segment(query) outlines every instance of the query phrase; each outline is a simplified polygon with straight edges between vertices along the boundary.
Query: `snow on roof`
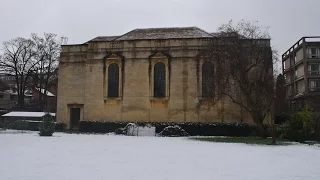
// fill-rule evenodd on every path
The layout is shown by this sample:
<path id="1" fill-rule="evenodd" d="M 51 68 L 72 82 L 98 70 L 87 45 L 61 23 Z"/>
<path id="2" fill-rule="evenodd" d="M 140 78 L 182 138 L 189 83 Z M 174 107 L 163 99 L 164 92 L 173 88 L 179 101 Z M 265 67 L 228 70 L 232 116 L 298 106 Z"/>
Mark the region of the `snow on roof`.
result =
<path id="1" fill-rule="evenodd" d="M 18 95 L 18 92 L 13 92 L 13 90 L 6 90 L 2 93 L 5 93 L 13 95 Z M 30 91 L 28 90 L 25 91 L 25 96 L 27 97 L 31 97 L 34 95 L 30 94 Z"/>
<path id="2" fill-rule="evenodd" d="M 47 113 L 43 112 L 24 112 L 14 111 L 3 115 L 1 116 L 8 117 L 42 117 Z M 55 116 L 55 113 L 50 113 L 50 115 Z"/>
<path id="3" fill-rule="evenodd" d="M 54 94 L 47 90 L 46 93 L 47 96 L 56 96 Z M 41 88 L 41 92 L 40 89 L 40 88 L 34 88 L 39 91 L 43 94 L 44 94 L 44 91 L 46 90 L 42 89 Z"/>

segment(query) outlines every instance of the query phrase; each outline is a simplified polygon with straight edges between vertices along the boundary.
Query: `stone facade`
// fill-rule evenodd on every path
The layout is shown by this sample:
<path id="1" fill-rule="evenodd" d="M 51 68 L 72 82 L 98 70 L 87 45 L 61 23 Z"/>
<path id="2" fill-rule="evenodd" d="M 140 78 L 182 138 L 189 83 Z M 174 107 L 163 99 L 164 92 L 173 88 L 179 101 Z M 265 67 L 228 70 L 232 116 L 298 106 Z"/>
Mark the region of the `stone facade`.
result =
<path id="1" fill-rule="evenodd" d="M 198 28 L 160 28 L 158 29 L 136 29 L 122 36 L 114 37 L 98 37 L 83 44 L 62 46 L 59 73 L 57 112 L 57 121 L 66 124 L 70 128 L 70 108 L 80 108 L 80 120 L 91 121 L 116 121 L 135 122 L 139 121 L 152 122 L 242 122 L 253 123 L 250 114 L 227 98 L 223 99 L 210 108 L 206 104 L 206 99 L 202 97 L 202 64 L 205 60 L 199 54 L 212 35 Z M 154 64 L 161 61 L 166 67 L 165 97 L 156 99 L 153 95 Z M 119 96 L 110 98 L 108 94 L 108 66 L 115 62 L 119 67 Z"/>

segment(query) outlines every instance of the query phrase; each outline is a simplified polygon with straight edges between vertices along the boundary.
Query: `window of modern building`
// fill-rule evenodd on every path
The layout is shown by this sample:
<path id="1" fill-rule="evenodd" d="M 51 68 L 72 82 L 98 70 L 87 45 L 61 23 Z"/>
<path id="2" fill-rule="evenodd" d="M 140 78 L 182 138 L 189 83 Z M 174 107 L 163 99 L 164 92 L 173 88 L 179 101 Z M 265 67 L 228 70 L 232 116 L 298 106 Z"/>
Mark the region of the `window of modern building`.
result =
<path id="1" fill-rule="evenodd" d="M 165 64 L 161 62 L 157 62 L 154 66 L 154 89 L 153 87 L 154 93 L 154 97 L 166 97 L 166 66 Z"/>
<path id="2" fill-rule="evenodd" d="M 290 86 L 287 86 L 287 96 L 291 96 L 292 94 L 292 85 L 288 85 Z"/>
<path id="3" fill-rule="evenodd" d="M 291 78 L 288 74 L 284 74 L 285 83 L 290 83 L 291 82 Z"/>
<path id="4" fill-rule="evenodd" d="M 205 61 L 202 66 L 202 97 L 209 98 L 214 96 L 214 67 L 211 61 Z"/>
<path id="5" fill-rule="evenodd" d="M 309 75 L 320 75 L 320 64 L 316 63 L 311 63 L 309 64 L 308 65 L 308 69 Z"/>
<path id="6" fill-rule="evenodd" d="M 307 54 L 308 58 L 320 58 L 320 48 L 308 48 L 307 50 Z"/>
<path id="7" fill-rule="evenodd" d="M 320 81 L 316 79 L 310 79 L 309 82 L 309 90 L 313 92 L 316 91 L 320 90 Z"/>
<path id="8" fill-rule="evenodd" d="M 110 64 L 108 68 L 108 97 L 119 97 L 119 68 L 118 64 L 114 63 L 112 64 Z"/>

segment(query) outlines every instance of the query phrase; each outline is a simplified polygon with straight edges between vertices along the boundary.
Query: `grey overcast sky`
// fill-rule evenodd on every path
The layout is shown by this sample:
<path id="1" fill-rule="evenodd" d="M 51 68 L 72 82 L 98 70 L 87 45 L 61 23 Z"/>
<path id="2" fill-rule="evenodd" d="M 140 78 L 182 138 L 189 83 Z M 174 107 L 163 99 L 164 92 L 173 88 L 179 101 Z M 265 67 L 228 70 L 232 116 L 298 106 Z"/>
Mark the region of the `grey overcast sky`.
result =
<path id="1" fill-rule="evenodd" d="M 320 35 L 320 10 L 320 0 L 120 0 L 55 0 L 51 1 L 43 0 L 0 0 L 0 42 L 6 41 L 16 37 L 27 37 L 33 32 L 37 33 L 50 32 L 69 37 L 68 44 L 82 43 L 99 35 L 121 35 L 136 28 L 165 27 L 173 27 L 196 26 L 210 32 L 214 32 L 222 23 L 226 23 L 230 20 L 238 21 L 242 19 L 249 20 L 257 20 L 261 25 L 270 26 L 269 31 L 272 37 L 272 45 L 279 50 L 280 55 L 302 36 Z"/>

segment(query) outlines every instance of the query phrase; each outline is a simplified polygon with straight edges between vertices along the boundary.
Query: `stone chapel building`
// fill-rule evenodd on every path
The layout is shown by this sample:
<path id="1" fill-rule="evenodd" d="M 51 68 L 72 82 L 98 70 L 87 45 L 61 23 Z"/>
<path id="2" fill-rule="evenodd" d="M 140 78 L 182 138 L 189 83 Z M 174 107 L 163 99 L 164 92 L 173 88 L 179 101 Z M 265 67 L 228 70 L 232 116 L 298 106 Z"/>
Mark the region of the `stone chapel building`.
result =
<path id="1" fill-rule="evenodd" d="M 57 105 L 57 121 L 66 124 L 68 129 L 76 127 L 80 121 L 89 121 L 154 122 L 242 122 L 253 123 L 251 116 L 242 108 L 235 104 L 230 99 L 225 98 L 209 109 L 204 103 L 214 90 L 210 76 L 214 76 L 214 65 L 201 56 L 200 52 L 214 35 L 196 27 L 188 27 L 184 28 L 164 28 L 136 29 L 120 36 L 99 36 L 83 44 L 69 45 L 63 45 L 60 60 Z"/>

